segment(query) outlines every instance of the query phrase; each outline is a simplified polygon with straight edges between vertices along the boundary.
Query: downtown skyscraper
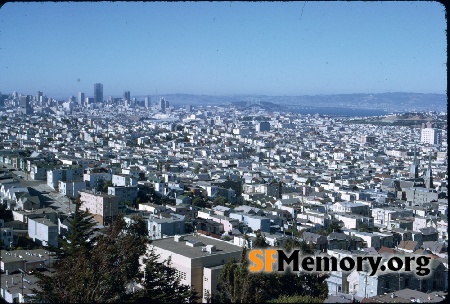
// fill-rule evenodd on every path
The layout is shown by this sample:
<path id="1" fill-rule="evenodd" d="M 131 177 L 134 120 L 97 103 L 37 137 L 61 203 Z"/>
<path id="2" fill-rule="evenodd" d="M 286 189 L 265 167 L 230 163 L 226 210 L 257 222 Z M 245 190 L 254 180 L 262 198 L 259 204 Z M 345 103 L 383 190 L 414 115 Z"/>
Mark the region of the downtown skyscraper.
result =
<path id="1" fill-rule="evenodd" d="M 97 84 L 94 84 L 94 103 L 98 103 L 103 102 L 103 84 L 99 83 L 95 83 Z"/>
<path id="2" fill-rule="evenodd" d="M 81 92 L 78 92 L 77 101 L 80 106 L 84 104 L 85 102 L 85 93 Z"/>

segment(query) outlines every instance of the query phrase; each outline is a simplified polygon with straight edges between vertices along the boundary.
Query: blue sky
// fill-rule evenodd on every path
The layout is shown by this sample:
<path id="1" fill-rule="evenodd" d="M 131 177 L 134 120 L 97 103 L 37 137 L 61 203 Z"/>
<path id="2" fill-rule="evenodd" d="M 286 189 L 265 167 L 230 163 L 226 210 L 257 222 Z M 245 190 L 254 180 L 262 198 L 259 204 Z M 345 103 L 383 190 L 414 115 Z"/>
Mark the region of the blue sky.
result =
<path id="1" fill-rule="evenodd" d="M 262 95 L 302 95 L 397 92 L 446 93 L 447 81 L 446 63 L 447 55 L 445 8 L 438 2 L 295 2 L 156 2 L 6 3 L 0 10 L 0 93 L 17 92 L 34 95 L 39 89 L 49 97 L 66 98 L 81 91 L 92 97 L 94 83 L 103 83 L 105 96 L 120 96 L 128 89 L 132 95 L 183 93 L 213 95 L 253 94 Z"/>

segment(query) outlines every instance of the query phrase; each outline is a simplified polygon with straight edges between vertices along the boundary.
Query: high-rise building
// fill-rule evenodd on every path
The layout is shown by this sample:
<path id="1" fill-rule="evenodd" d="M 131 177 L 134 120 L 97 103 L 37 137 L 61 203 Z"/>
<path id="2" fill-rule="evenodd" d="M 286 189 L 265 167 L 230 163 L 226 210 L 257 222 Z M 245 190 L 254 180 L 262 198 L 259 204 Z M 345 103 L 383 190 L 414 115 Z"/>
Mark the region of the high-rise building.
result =
<path id="1" fill-rule="evenodd" d="M 124 93 L 123 97 L 124 101 L 128 101 L 127 102 L 131 101 L 130 95 L 130 91 L 124 91 Z"/>
<path id="2" fill-rule="evenodd" d="M 164 98 L 162 98 L 160 99 L 160 103 L 159 107 L 160 105 L 160 110 L 163 112 L 165 112 L 166 108 L 166 102 Z"/>
<path id="3" fill-rule="evenodd" d="M 372 136 L 365 135 L 361 136 L 361 143 L 364 143 L 375 144 L 375 139 L 377 139 L 373 136 Z"/>
<path id="4" fill-rule="evenodd" d="M 423 128 L 421 131 L 421 142 L 423 143 L 427 143 L 431 145 L 441 145 L 442 141 L 442 132 L 440 129 L 434 128 Z"/>
<path id="5" fill-rule="evenodd" d="M 36 101 L 39 102 L 40 101 L 42 96 L 43 96 L 43 92 L 39 91 L 38 90 L 36 97 Z"/>
<path id="6" fill-rule="evenodd" d="M 85 94 L 82 92 L 78 92 L 77 101 L 79 105 L 82 105 L 84 103 L 85 99 Z"/>
<path id="7" fill-rule="evenodd" d="M 256 125 L 256 131 L 259 132 L 270 131 L 270 123 L 266 121 L 261 121 L 263 122 L 258 122 Z"/>
<path id="8" fill-rule="evenodd" d="M 95 83 L 97 84 L 94 84 L 94 102 L 97 103 L 103 102 L 103 84 L 99 83 Z"/>
<path id="9" fill-rule="evenodd" d="M 27 95 L 23 95 L 25 96 L 20 96 L 19 103 L 19 111 L 25 114 L 29 115 L 33 113 L 33 108 L 32 108 L 30 103 L 31 99 L 31 96 Z"/>
<path id="10" fill-rule="evenodd" d="M 85 106 L 88 106 L 93 104 L 94 102 L 94 98 L 90 97 L 86 97 L 85 100 Z"/>
<path id="11" fill-rule="evenodd" d="M 144 104 L 145 108 L 150 108 L 151 106 L 151 98 L 152 97 L 148 96 L 144 98 Z"/>

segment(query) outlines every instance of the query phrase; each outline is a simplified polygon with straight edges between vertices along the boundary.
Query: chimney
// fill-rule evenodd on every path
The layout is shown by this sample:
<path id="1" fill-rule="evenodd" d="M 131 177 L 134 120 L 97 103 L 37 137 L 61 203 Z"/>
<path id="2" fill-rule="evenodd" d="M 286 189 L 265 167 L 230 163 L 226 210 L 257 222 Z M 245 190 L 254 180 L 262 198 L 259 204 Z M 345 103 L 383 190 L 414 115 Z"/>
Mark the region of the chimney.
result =
<path id="1" fill-rule="evenodd" d="M 185 241 L 184 240 L 184 236 L 179 235 L 175 235 L 174 237 L 174 241 L 177 242 Z"/>

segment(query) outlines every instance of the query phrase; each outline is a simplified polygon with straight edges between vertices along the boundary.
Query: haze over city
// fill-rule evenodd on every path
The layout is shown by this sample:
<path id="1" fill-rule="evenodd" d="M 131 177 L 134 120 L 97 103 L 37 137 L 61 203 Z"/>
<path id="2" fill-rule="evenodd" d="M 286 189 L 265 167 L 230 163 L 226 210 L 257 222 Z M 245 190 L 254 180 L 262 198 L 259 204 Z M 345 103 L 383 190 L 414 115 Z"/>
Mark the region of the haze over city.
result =
<path id="1" fill-rule="evenodd" d="M 0 92 L 17 91 L 26 94 L 34 94 L 39 91 L 56 98 L 67 98 L 81 91 L 92 96 L 94 83 L 103 83 L 105 96 L 122 94 L 127 89 L 133 95 L 178 93 L 216 95 L 251 94 L 282 95 L 305 95 L 357 93 L 408 92 L 446 94 L 446 23 L 444 6 L 436 2 L 308 2 L 195 2 L 161 2 L 5 3 L 0 10 L 0 21 L 2 32 L 0 38 Z"/>

